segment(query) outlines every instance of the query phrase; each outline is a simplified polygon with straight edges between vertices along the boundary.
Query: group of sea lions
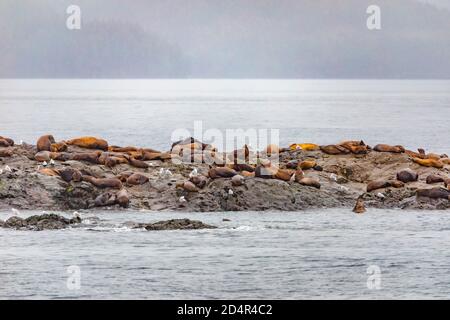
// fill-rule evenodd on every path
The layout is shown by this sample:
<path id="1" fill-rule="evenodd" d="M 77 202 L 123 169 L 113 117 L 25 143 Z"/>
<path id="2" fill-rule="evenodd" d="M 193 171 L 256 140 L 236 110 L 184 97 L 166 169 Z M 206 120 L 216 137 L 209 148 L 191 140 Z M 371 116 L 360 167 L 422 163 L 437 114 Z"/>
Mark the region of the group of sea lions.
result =
<path id="1" fill-rule="evenodd" d="M 260 152 L 255 152 L 247 145 L 228 153 L 219 153 L 215 147 L 190 137 L 172 144 L 170 151 L 162 152 L 147 148 L 110 146 L 106 140 L 94 137 L 82 137 L 64 141 L 58 141 L 51 135 L 44 135 L 38 139 L 33 159 L 46 165 L 38 171 L 46 175 L 59 177 L 67 183 L 87 182 L 95 187 L 106 191 L 95 199 L 96 206 L 107 206 L 116 204 L 125 207 L 131 203 L 126 188 L 146 184 L 150 179 L 144 174 L 128 170 L 121 172 L 113 177 L 101 177 L 87 170 L 79 170 L 68 166 L 61 169 L 49 167 L 48 163 L 72 161 L 78 161 L 112 168 L 119 165 L 128 165 L 135 168 L 146 169 L 150 167 L 149 161 L 157 160 L 164 161 L 170 160 L 191 163 L 209 163 L 209 170 L 201 174 L 192 174 L 188 180 L 178 182 L 175 186 L 188 192 L 198 192 L 215 179 L 230 179 L 232 186 L 238 187 L 244 185 L 246 180 L 250 178 L 277 179 L 319 189 L 321 185 L 319 180 L 311 175 L 307 176 L 308 171 L 323 171 L 323 167 L 318 162 L 317 157 L 305 158 L 295 158 L 300 150 L 304 156 L 311 152 L 321 152 L 329 156 L 349 156 L 354 155 L 359 158 L 371 152 L 406 154 L 412 162 L 422 166 L 441 169 L 450 164 L 449 156 L 427 153 L 421 148 L 416 153 L 398 145 L 379 144 L 372 148 L 362 141 L 346 141 L 333 145 L 319 145 L 311 143 L 295 143 L 284 149 L 272 143 Z M 370 192 L 384 188 L 400 188 L 419 179 L 419 174 L 410 169 L 405 169 L 398 172 L 395 178 L 388 180 L 379 180 L 368 182 L 366 191 Z M 431 174 L 425 179 L 428 184 L 443 183 L 445 187 L 417 190 L 417 196 L 424 197 L 449 199 L 450 179 L 442 175 Z M 0 157 L 11 157 L 14 152 L 14 140 L 0 136 Z M 295 159 L 279 163 L 279 154 L 291 153 Z"/>

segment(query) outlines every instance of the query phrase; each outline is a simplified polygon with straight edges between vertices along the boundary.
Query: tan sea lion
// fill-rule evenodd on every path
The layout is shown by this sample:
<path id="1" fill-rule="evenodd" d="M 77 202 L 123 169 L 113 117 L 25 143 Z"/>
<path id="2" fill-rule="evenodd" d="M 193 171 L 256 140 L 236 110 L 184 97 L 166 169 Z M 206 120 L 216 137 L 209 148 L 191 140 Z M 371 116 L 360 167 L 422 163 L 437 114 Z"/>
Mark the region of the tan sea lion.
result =
<path id="1" fill-rule="evenodd" d="M 127 181 L 128 177 L 129 177 L 133 174 L 135 173 L 132 171 L 126 171 L 122 172 L 115 177 L 121 181 L 121 182 L 125 183 Z"/>
<path id="2" fill-rule="evenodd" d="M 279 169 L 270 165 L 266 166 L 260 164 L 256 166 L 255 171 L 255 177 L 257 177 L 266 179 L 270 179 L 275 178 L 276 174 Z"/>
<path id="3" fill-rule="evenodd" d="M 339 146 L 343 147 L 350 151 L 351 153 L 356 154 L 366 154 L 368 151 L 369 150 L 367 145 L 361 140 L 362 141 L 345 141 L 340 143 Z"/>
<path id="4" fill-rule="evenodd" d="M 391 186 L 391 184 L 389 181 L 379 180 L 375 180 L 377 181 L 372 181 L 368 183 L 366 188 L 367 192 L 370 192 L 378 189 L 387 188 Z"/>
<path id="5" fill-rule="evenodd" d="M 315 160 L 306 160 L 299 163 L 299 168 L 303 169 L 301 170 L 306 170 L 314 168 L 317 164 Z"/>
<path id="6" fill-rule="evenodd" d="M 122 208 L 128 207 L 130 203 L 130 199 L 127 191 L 125 190 L 127 189 L 122 189 L 116 193 L 116 201 L 119 206 L 124 207 Z"/>
<path id="7" fill-rule="evenodd" d="M 324 146 L 320 146 L 320 150 L 325 153 L 331 155 L 337 155 L 348 154 L 352 152 L 346 148 L 343 147 L 338 145 L 328 145 Z"/>
<path id="8" fill-rule="evenodd" d="M 137 168 L 141 168 L 145 169 L 149 167 L 149 165 L 145 162 L 141 160 L 138 160 L 133 157 L 130 156 L 127 158 L 130 165 Z"/>
<path id="9" fill-rule="evenodd" d="M 298 168 L 295 172 L 295 181 L 299 183 L 304 177 L 304 173 L 302 169 Z"/>
<path id="10" fill-rule="evenodd" d="M 428 167 L 434 167 L 440 169 L 441 169 L 445 166 L 444 165 L 441 161 L 432 159 L 425 159 L 417 158 L 413 158 L 412 160 L 420 165 Z"/>
<path id="11" fill-rule="evenodd" d="M 313 178 L 308 177 L 304 177 L 298 181 L 299 184 L 312 187 L 319 189 L 321 188 L 321 185 L 319 181 Z"/>
<path id="12" fill-rule="evenodd" d="M 220 178 L 230 178 L 237 174 L 238 173 L 234 170 L 230 168 L 226 167 L 214 167 L 216 168 L 211 168 L 208 173 L 209 177 L 213 179 Z"/>
<path id="13" fill-rule="evenodd" d="M 292 151 L 298 150 L 309 151 L 315 151 L 320 149 L 320 146 L 316 144 L 310 143 L 302 143 L 298 144 L 291 144 L 288 148 Z"/>
<path id="14" fill-rule="evenodd" d="M 245 182 L 245 178 L 241 175 L 238 174 L 238 175 L 233 176 L 231 180 L 232 185 L 235 186 L 242 186 Z"/>
<path id="15" fill-rule="evenodd" d="M 65 152 L 50 152 L 50 158 L 54 160 L 63 161 L 63 162 L 66 161 L 71 160 L 72 156 L 72 154 Z"/>
<path id="16" fill-rule="evenodd" d="M 0 147 L 9 147 L 14 146 L 14 140 L 10 138 L 0 136 Z"/>
<path id="17" fill-rule="evenodd" d="M 35 160 L 41 162 L 47 161 L 46 162 L 50 161 L 51 157 L 49 156 L 51 155 L 50 151 L 41 151 L 37 153 L 36 153 L 34 157 Z"/>
<path id="18" fill-rule="evenodd" d="M 447 165 L 450 165 L 450 159 L 448 158 L 443 158 L 440 160 L 443 164 Z"/>
<path id="19" fill-rule="evenodd" d="M 162 161 L 171 159 L 171 155 L 170 153 L 158 152 L 160 153 L 155 153 L 144 151 L 141 159 L 139 160 L 145 160 L 143 161 L 150 160 L 160 160 Z"/>
<path id="20" fill-rule="evenodd" d="M 115 152 L 125 153 L 128 152 L 135 152 L 139 151 L 139 148 L 128 146 L 128 147 L 110 146 L 108 147 L 108 151 Z"/>
<path id="21" fill-rule="evenodd" d="M 365 204 L 363 199 L 360 195 L 357 200 L 354 209 L 353 207 L 353 212 L 358 213 L 356 214 L 361 214 L 365 212 L 366 212 Z"/>
<path id="22" fill-rule="evenodd" d="M 420 154 L 420 153 L 409 150 L 405 150 L 405 154 L 406 154 L 411 157 L 414 158 L 419 158 L 424 159 L 425 157 L 425 155 L 424 154 Z"/>
<path id="23" fill-rule="evenodd" d="M 99 188 L 112 188 L 121 189 L 122 187 L 122 183 L 119 179 L 115 178 L 97 178 L 90 176 L 83 175 L 82 178 L 83 181 L 89 182 L 95 186 Z"/>
<path id="24" fill-rule="evenodd" d="M 408 168 L 398 172 L 396 175 L 397 180 L 401 181 L 404 183 L 413 182 L 418 180 L 418 174 L 412 170 Z"/>
<path id="25" fill-rule="evenodd" d="M 195 184 L 190 181 L 184 181 L 186 182 L 181 182 L 176 185 L 178 186 L 176 187 L 181 188 L 189 192 L 198 192 L 199 190 Z"/>
<path id="26" fill-rule="evenodd" d="M 37 150 L 40 151 L 51 151 L 51 145 L 57 143 L 52 135 L 44 135 L 39 138 L 37 142 Z"/>
<path id="27" fill-rule="evenodd" d="M 241 171 L 240 174 L 245 177 L 255 177 L 255 172 L 251 172 L 247 171 L 243 170 L 245 171 Z"/>
<path id="28" fill-rule="evenodd" d="M 437 175 L 431 174 L 432 175 L 427 176 L 426 181 L 427 184 L 432 184 L 444 182 L 446 180 L 442 177 Z"/>
<path id="29" fill-rule="evenodd" d="M 232 167 L 234 170 L 239 171 L 243 171 L 254 172 L 255 168 L 255 167 L 249 164 L 245 164 L 245 163 L 243 164 L 233 164 Z"/>
<path id="30" fill-rule="evenodd" d="M 50 146 L 50 151 L 53 152 L 62 152 L 67 151 L 68 147 L 66 143 L 64 142 L 60 142 L 56 143 L 52 143 Z"/>
<path id="31" fill-rule="evenodd" d="M 141 185 L 147 183 L 149 180 L 150 179 L 146 176 L 142 174 L 138 173 L 134 173 L 127 178 L 126 183 L 129 185 Z"/>
<path id="32" fill-rule="evenodd" d="M 49 176 L 57 176 L 59 175 L 57 171 L 57 170 L 49 168 L 43 168 L 38 171 L 41 175 L 42 174 Z"/>
<path id="33" fill-rule="evenodd" d="M 98 149 L 106 151 L 108 150 L 108 144 L 106 140 L 100 139 L 95 137 L 85 136 L 87 137 L 82 137 L 69 140 L 66 143 L 69 145 L 74 145 L 82 148 L 93 149 Z"/>
<path id="34" fill-rule="evenodd" d="M 392 145 L 382 144 L 377 144 L 373 149 L 374 151 L 381 152 L 399 153 L 403 153 L 405 152 L 405 148 L 403 146 L 399 145 L 391 146 Z"/>
<path id="35" fill-rule="evenodd" d="M 277 169 L 275 175 L 273 176 L 277 179 L 285 181 L 290 181 L 292 177 L 295 173 L 295 171 L 291 169 Z"/>

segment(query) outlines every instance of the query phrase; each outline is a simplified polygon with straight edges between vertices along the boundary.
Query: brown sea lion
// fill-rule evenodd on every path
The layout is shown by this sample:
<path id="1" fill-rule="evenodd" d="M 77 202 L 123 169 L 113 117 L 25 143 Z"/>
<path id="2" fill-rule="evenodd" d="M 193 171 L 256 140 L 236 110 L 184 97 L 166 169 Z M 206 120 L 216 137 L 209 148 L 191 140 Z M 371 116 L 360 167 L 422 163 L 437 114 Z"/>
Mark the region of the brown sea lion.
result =
<path id="1" fill-rule="evenodd" d="M 426 181 L 427 184 L 432 184 L 444 182 L 446 180 L 442 177 L 437 175 L 431 174 L 432 175 L 427 176 Z"/>
<path id="2" fill-rule="evenodd" d="M 365 212 L 366 212 L 365 204 L 363 199 L 360 195 L 357 200 L 355 205 L 353 209 L 353 213 L 354 212 L 358 214 L 361 214 Z"/>
<path id="3" fill-rule="evenodd" d="M 255 177 L 255 172 L 251 172 L 247 171 L 243 170 L 245 171 L 241 171 L 240 174 L 245 177 Z"/>
<path id="4" fill-rule="evenodd" d="M 121 182 L 125 183 L 128 178 L 129 177 L 133 174 L 135 173 L 132 171 L 125 171 L 123 172 L 122 172 L 115 177 L 121 181 Z"/>
<path id="5" fill-rule="evenodd" d="M 387 188 L 391 186 L 391 184 L 389 181 L 381 180 L 375 180 L 377 181 L 372 181 L 367 184 L 367 192 L 370 192 L 378 189 Z"/>
<path id="6" fill-rule="evenodd" d="M 226 167 L 214 167 L 216 168 L 211 168 L 208 173 L 209 177 L 213 179 L 220 178 L 230 178 L 237 174 L 238 173 L 234 170 L 230 168 Z"/>
<path id="7" fill-rule="evenodd" d="M 446 199 L 450 200 L 450 191 L 446 189 L 442 188 L 434 188 L 430 189 L 418 189 L 415 194 L 419 197 L 425 197 L 435 199 Z"/>
<path id="8" fill-rule="evenodd" d="M 133 157 L 130 156 L 127 158 L 130 165 L 134 167 L 139 168 L 145 169 L 149 167 L 149 165 L 145 162 L 141 160 L 138 160 Z"/>
<path id="9" fill-rule="evenodd" d="M 269 155 L 275 154 L 279 154 L 280 150 L 279 146 L 275 144 L 269 144 L 266 148 L 266 153 Z"/>
<path id="10" fill-rule="evenodd" d="M 122 189 L 116 193 L 116 203 L 120 206 L 124 208 L 128 207 L 130 203 L 130 199 L 127 191 L 125 190 L 127 189 Z"/>
<path id="11" fill-rule="evenodd" d="M 299 183 L 304 177 L 304 171 L 303 173 L 302 169 L 298 168 L 295 172 L 295 181 Z"/>
<path id="12" fill-rule="evenodd" d="M 391 187 L 398 188 L 403 188 L 405 185 L 405 183 L 401 181 L 397 180 L 390 180 L 389 182 L 391 185 Z"/>
<path id="13" fill-rule="evenodd" d="M 441 161 L 432 159 L 425 159 L 417 158 L 413 158 L 412 160 L 420 165 L 428 167 L 432 167 L 436 168 L 441 169 L 445 166 L 444 165 Z"/>
<path id="14" fill-rule="evenodd" d="M 63 161 L 63 162 L 66 161 L 71 160 L 72 156 L 72 154 L 65 152 L 50 152 L 50 158 L 54 160 Z"/>
<path id="15" fill-rule="evenodd" d="M 373 149 L 374 151 L 381 152 L 399 153 L 403 153 L 405 152 L 405 148 L 403 146 L 399 145 L 391 146 L 392 145 L 382 144 L 377 144 Z"/>
<path id="16" fill-rule="evenodd" d="M 71 154 L 71 156 L 70 160 L 83 161 L 85 161 L 94 164 L 99 164 L 99 159 L 101 152 L 99 151 L 97 152 L 89 152 L 75 153 Z"/>
<path id="17" fill-rule="evenodd" d="M 87 137 L 82 137 L 69 140 L 66 143 L 69 145 L 74 145 L 82 148 L 93 149 L 97 149 L 107 151 L 108 149 L 108 144 L 106 140 L 100 139 L 95 137 L 85 136 Z"/>
<path id="18" fill-rule="evenodd" d="M 301 170 L 306 170 L 314 168 L 317 164 L 315 160 L 306 160 L 299 163 L 299 168 L 303 169 Z"/>
<path id="19" fill-rule="evenodd" d="M 40 151 L 51 151 L 51 145 L 57 143 L 52 135 L 44 135 L 39 138 L 37 142 L 37 150 Z"/>
<path id="20" fill-rule="evenodd" d="M 9 147 L 14 146 L 14 140 L 10 138 L 0 136 L 0 147 Z"/>
<path id="21" fill-rule="evenodd" d="M 420 153 L 409 150 L 405 150 L 405 154 L 406 154 L 411 157 L 414 158 L 419 158 L 424 159 L 425 157 L 425 155 L 424 154 L 420 154 Z"/>
<path id="22" fill-rule="evenodd" d="M 139 148 L 135 147 L 128 146 L 128 147 L 110 146 L 108 147 L 108 151 L 115 152 L 125 153 L 128 152 L 135 152 L 139 151 Z"/>
<path id="23" fill-rule="evenodd" d="M 134 173 L 127 178 L 126 183 L 129 185 L 141 185 L 147 183 L 149 180 L 150 179 L 146 176 L 142 174 L 138 173 Z"/>
<path id="24" fill-rule="evenodd" d="M 429 153 L 428 154 L 427 153 L 425 157 L 426 159 L 441 160 L 441 156 L 437 154 L 433 153 Z"/>
<path id="25" fill-rule="evenodd" d="M 356 154 L 366 154 L 368 151 L 369 150 L 367 145 L 361 140 L 362 141 L 345 141 L 339 144 L 339 146 L 343 147 L 350 151 L 351 153 Z"/>
<path id="26" fill-rule="evenodd" d="M 149 160 L 160 160 L 162 161 L 171 159 L 171 155 L 170 153 L 158 152 L 160 153 L 155 153 L 144 151 L 141 159 L 139 159 L 144 161 Z"/>
<path id="27" fill-rule="evenodd" d="M 297 144 L 292 144 L 288 147 L 292 151 L 298 150 L 309 151 L 315 151 L 320 149 L 319 145 L 318 145 L 311 143 L 303 143 Z"/>
<path id="28" fill-rule="evenodd" d="M 112 188 L 121 189 L 122 187 L 122 183 L 119 179 L 115 178 L 97 178 L 90 176 L 83 175 L 82 178 L 83 181 L 89 182 L 95 186 L 99 188 Z"/>
<path id="29" fill-rule="evenodd" d="M 331 155 L 337 155 L 348 154 L 352 152 L 346 148 L 343 147 L 338 145 L 328 145 L 324 146 L 320 146 L 320 150 L 325 153 Z"/>
<path id="30" fill-rule="evenodd" d="M 266 179 L 270 179 L 275 178 L 276 173 L 277 175 L 278 168 L 271 166 L 266 166 L 259 164 L 261 165 L 257 165 L 255 169 L 255 177 L 257 177 Z"/>
<path id="31" fill-rule="evenodd" d="M 448 158 L 443 158 L 440 160 L 443 164 L 447 165 L 450 165 L 450 159 Z"/>
<path id="32" fill-rule="evenodd" d="M 197 186 L 193 183 L 190 181 L 184 181 L 186 182 L 181 182 L 177 183 L 177 187 L 180 188 L 184 189 L 185 191 L 192 192 L 198 192 L 199 190 Z"/>
<path id="33" fill-rule="evenodd" d="M 307 186 L 313 187 L 319 189 L 321 188 L 321 185 L 319 181 L 313 178 L 308 177 L 304 177 L 297 182 L 302 185 Z"/>
<path id="34" fill-rule="evenodd" d="M 419 175 L 411 169 L 407 168 L 398 172 L 396 175 L 397 180 L 401 181 L 404 183 L 413 182 L 418 180 Z"/>
<path id="35" fill-rule="evenodd" d="M 13 155 L 13 151 L 10 149 L 3 149 L 1 150 L 0 151 L 0 157 L 11 157 Z"/>
<path id="36" fill-rule="evenodd" d="M 67 182 L 72 182 L 70 181 L 78 182 L 82 181 L 82 173 L 78 170 L 73 168 L 67 167 L 69 168 L 66 168 L 59 170 L 59 174 L 62 179 L 63 180 Z"/>
<path id="37" fill-rule="evenodd" d="M 198 188 L 203 189 L 206 185 L 208 181 L 208 179 L 206 176 L 202 175 L 195 175 L 197 176 L 193 176 L 188 179 L 198 187 Z"/>
<path id="38" fill-rule="evenodd" d="M 64 142 L 60 142 L 56 143 L 52 143 L 50 146 L 50 151 L 53 152 L 63 152 L 67 151 L 68 147 L 66 143 Z"/>
<path id="39" fill-rule="evenodd" d="M 50 151 L 41 151 L 37 153 L 36 153 L 34 157 L 35 160 L 41 162 L 47 161 L 46 162 L 50 161 L 51 157 L 49 156 L 51 155 Z"/>
<path id="40" fill-rule="evenodd" d="M 299 160 L 291 160 L 286 163 L 286 168 L 291 169 L 297 169 L 297 168 L 299 164 Z"/>
<path id="41" fill-rule="evenodd" d="M 255 168 L 255 167 L 249 164 L 242 163 L 244 164 L 233 164 L 232 167 L 234 170 L 239 171 L 243 171 L 254 172 Z"/>

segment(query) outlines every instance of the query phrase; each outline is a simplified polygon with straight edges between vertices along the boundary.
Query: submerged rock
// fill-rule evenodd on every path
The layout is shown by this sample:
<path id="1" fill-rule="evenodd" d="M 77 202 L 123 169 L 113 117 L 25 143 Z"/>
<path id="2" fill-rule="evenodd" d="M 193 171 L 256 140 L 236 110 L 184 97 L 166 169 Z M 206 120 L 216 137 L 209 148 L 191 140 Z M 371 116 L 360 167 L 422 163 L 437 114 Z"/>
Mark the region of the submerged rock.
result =
<path id="1" fill-rule="evenodd" d="M 81 223 L 81 217 L 76 217 L 69 219 L 64 217 L 56 214 L 44 214 L 42 215 L 34 215 L 24 219 L 20 217 L 15 216 L 10 218 L 5 221 L 0 221 L 0 227 L 5 228 L 20 230 L 30 230 L 34 231 L 51 230 L 63 229 L 68 227 L 70 225 Z"/>
<path id="2" fill-rule="evenodd" d="M 173 219 L 164 221 L 160 221 L 153 223 L 139 223 L 132 226 L 132 228 L 144 228 L 149 231 L 164 230 L 181 230 L 204 229 L 214 229 L 218 227 L 209 225 L 197 220 L 191 220 L 184 218 L 186 219 Z"/>

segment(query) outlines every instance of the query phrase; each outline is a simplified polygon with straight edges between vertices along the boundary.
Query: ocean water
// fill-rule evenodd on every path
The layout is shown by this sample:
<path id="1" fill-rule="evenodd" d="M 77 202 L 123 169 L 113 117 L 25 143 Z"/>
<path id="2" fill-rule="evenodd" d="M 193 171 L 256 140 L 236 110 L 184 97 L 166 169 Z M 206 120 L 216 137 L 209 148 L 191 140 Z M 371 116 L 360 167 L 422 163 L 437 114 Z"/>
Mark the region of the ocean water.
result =
<path id="1" fill-rule="evenodd" d="M 365 215 L 356 215 L 346 208 L 302 212 L 229 212 L 207 213 L 115 212 L 95 211 L 82 213 L 88 224 L 83 227 L 57 231 L 30 232 L 0 229 L 0 299 L 80 299 L 106 298 L 193 299 L 211 298 L 258 299 L 365 298 L 382 299 L 450 298 L 450 253 L 447 245 L 450 239 L 450 211 L 369 210 Z M 94 135 L 106 138 L 111 144 L 144 146 L 165 149 L 169 148 L 172 132 L 180 128 L 193 129 L 194 121 L 202 121 L 203 129 L 279 129 L 281 146 L 296 142 L 334 143 L 347 139 L 362 139 L 370 144 L 382 143 L 401 144 L 412 149 L 422 147 L 431 152 L 450 153 L 450 81 L 368 81 L 301 80 L 297 81 L 211 80 L 0 80 L 0 134 L 33 144 L 41 134 L 53 133 L 58 140 L 83 135 Z M 148 232 L 124 228 L 125 221 L 152 221 L 185 217 L 204 221 L 220 228 L 212 230 Z M 79 271 L 79 287 L 73 284 L 73 266 Z M 0 219 L 7 219 L 13 211 L 0 212 Z M 41 212 L 20 212 L 24 216 Z"/>
<path id="2" fill-rule="evenodd" d="M 414 150 L 419 147 L 433 152 L 450 153 L 450 81 L 394 80 L 0 80 L 0 135 L 10 136 L 16 140 L 34 143 L 40 135 L 51 133 L 59 140 L 84 135 L 102 136 L 114 145 L 135 145 L 167 150 L 171 144 L 171 136 L 174 131 L 185 128 L 194 135 L 194 121 L 202 121 L 203 133 L 210 129 L 218 129 L 225 134 L 225 129 L 278 129 L 280 145 L 285 146 L 297 142 L 311 142 L 319 144 L 330 144 L 349 139 L 362 139 L 367 143 L 373 145 L 378 143 L 401 144 Z"/>

